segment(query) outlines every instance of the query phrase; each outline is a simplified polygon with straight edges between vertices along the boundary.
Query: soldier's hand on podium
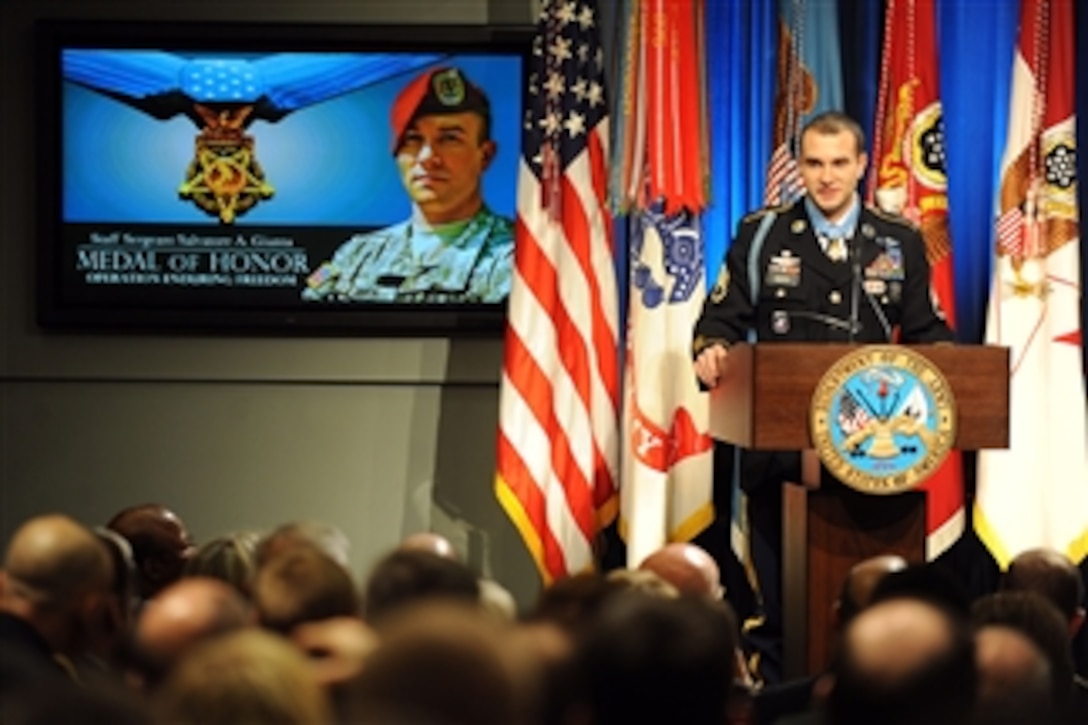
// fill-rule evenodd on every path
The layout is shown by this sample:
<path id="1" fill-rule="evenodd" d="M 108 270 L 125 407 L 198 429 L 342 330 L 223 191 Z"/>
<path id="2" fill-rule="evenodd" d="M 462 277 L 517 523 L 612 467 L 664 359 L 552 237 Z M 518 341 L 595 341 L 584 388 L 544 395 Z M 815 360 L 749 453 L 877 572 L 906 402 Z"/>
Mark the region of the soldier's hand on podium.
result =
<path id="1" fill-rule="evenodd" d="M 698 354 L 693 364 L 695 372 L 700 381 L 708 388 L 713 388 L 719 383 L 725 372 L 728 349 L 723 344 L 711 344 Z"/>

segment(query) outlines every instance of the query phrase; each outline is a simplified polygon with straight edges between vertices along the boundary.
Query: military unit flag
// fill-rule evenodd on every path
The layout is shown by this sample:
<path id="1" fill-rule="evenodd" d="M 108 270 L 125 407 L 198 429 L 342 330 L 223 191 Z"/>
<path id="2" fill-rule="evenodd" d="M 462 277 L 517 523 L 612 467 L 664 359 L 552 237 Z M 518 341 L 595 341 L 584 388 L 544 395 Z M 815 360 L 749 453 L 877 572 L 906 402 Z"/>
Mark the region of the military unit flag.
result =
<path id="1" fill-rule="evenodd" d="M 1018 47 L 1014 57 L 1007 143 L 1001 166 L 996 252 L 985 342 L 1010 347 L 1010 449 L 981 451 L 979 455 L 978 482 L 974 521 L 979 535 L 1002 567 L 1023 550 L 1045 546 L 1064 551 L 1076 562 L 1088 555 L 1088 442 L 1079 309 L 1081 292 L 1078 225 L 1074 85 L 1074 0 L 1022 0 Z"/>
<path id="2" fill-rule="evenodd" d="M 939 89 L 937 37 L 935 27 L 935 0 L 887 0 L 879 93 L 869 181 L 869 200 L 885 211 L 903 216 L 921 228 L 932 273 L 932 292 L 951 326 L 955 325 L 952 250 L 948 228 L 948 205 L 943 114 Z M 952 451 L 940 468 L 919 487 L 926 492 L 927 558 L 932 560 L 948 549 L 963 533 L 965 522 L 962 463 L 960 452 Z"/>

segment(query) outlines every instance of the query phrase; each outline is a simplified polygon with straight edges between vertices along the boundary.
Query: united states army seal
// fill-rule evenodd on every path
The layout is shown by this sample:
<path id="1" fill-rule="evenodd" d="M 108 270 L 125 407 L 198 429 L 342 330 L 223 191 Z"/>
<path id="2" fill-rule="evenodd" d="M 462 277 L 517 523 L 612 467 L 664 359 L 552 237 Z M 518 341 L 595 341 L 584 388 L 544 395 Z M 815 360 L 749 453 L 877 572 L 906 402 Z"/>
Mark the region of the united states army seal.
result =
<path id="1" fill-rule="evenodd" d="M 810 408 L 811 436 L 820 461 L 843 483 L 861 492 L 875 494 L 894 494 L 912 489 L 936 470 L 952 448 L 956 430 L 956 413 L 954 397 L 947 380 L 938 368 L 922 354 L 910 348 L 894 345 L 873 345 L 860 348 L 843 356 L 828 369 L 817 385 Z"/>

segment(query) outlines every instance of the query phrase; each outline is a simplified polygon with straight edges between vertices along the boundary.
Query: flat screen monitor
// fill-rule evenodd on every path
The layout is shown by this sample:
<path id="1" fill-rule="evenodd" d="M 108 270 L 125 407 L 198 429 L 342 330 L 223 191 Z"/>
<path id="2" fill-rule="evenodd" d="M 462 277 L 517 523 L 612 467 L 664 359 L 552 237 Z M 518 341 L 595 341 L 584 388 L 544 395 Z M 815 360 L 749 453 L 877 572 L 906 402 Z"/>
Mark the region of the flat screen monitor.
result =
<path id="1" fill-rule="evenodd" d="M 417 336 L 501 333 L 511 274 L 524 87 L 532 31 L 518 27 L 99 22 L 41 21 L 36 29 L 38 321 L 46 329 L 235 330 Z"/>

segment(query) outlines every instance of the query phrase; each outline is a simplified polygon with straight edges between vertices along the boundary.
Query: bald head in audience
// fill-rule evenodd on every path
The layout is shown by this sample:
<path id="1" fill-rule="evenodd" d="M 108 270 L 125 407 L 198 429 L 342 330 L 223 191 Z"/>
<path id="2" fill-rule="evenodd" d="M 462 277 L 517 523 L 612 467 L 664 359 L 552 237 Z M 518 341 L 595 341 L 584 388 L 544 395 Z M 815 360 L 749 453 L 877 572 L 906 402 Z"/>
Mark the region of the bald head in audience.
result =
<path id="1" fill-rule="evenodd" d="M 719 567 L 711 555 L 696 545 L 684 542 L 676 542 L 668 544 L 646 557 L 639 566 L 639 570 L 650 570 L 672 585 L 683 594 L 699 596 L 717 600 L 724 596 L 724 590 L 721 583 Z"/>
<path id="2" fill-rule="evenodd" d="M 947 609 L 919 599 L 902 597 L 873 604 L 859 613 L 847 626 L 832 671 L 834 680 L 827 705 L 830 722 L 839 725 L 857 725 L 879 723 L 886 725 L 957 725 L 968 721 L 976 691 L 973 641 L 966 619 Z"/>
<path id="3" fill-rule="evenodd" d="M 44 641 L 53 653 L 73 657 L 82 655 L 97 645 L 112 601 L 113 566 L 109 552 L 92 531 L 69 517 L 61 515 L 45 515 L 28 520 L 15 533 L 9 543 L 0 580 L 0 610 L 28 624 Z"/>
<path id="4" fill-rule="evenodd" d="M 450 541 L 442 535 L 432 532 L 418 532 L 405 537 L 401 542 L 398 548 L 402 550 L 410 550 L 427 551 L 442 557 L 459 561 L 461 558 L 456 549 Z"/>
<path id="5" fill-rule="evenodd" d="M 180 578 L 185 564 L 196 551 L 185 525 L 177 514 L 159 503 L 149 503 L 130 507 L 119 512 L 107 523 L 107 528 L 123 536 L 130 544 L 138 575 L 137 592 L 142 599 L 148 599 L 154 596 L 163 588 Z"/>
<path id="6" fill-rule="evenodd" d="M 1044 653 L 1024 634 L 1006 625 L 985 625 L 976 632 L 976 663 L 979 677 L 977 699 L 973 725 L 996 725 L 1000 723 L 1053 723 L 1056 713 L 1051 694 L 1053 689 L 1051 665 Z"/>
<path id="7" fill-rule="evenodd" d="M 154 687 L 196 643 L 251 625 L 254 619 L 248 603 L 233 587 L 221 580 L 203 577 L 187 577 L 166 588 L 143 608 L 135 628 L 133 647 L 134 665 L 144 686 Z"/>

